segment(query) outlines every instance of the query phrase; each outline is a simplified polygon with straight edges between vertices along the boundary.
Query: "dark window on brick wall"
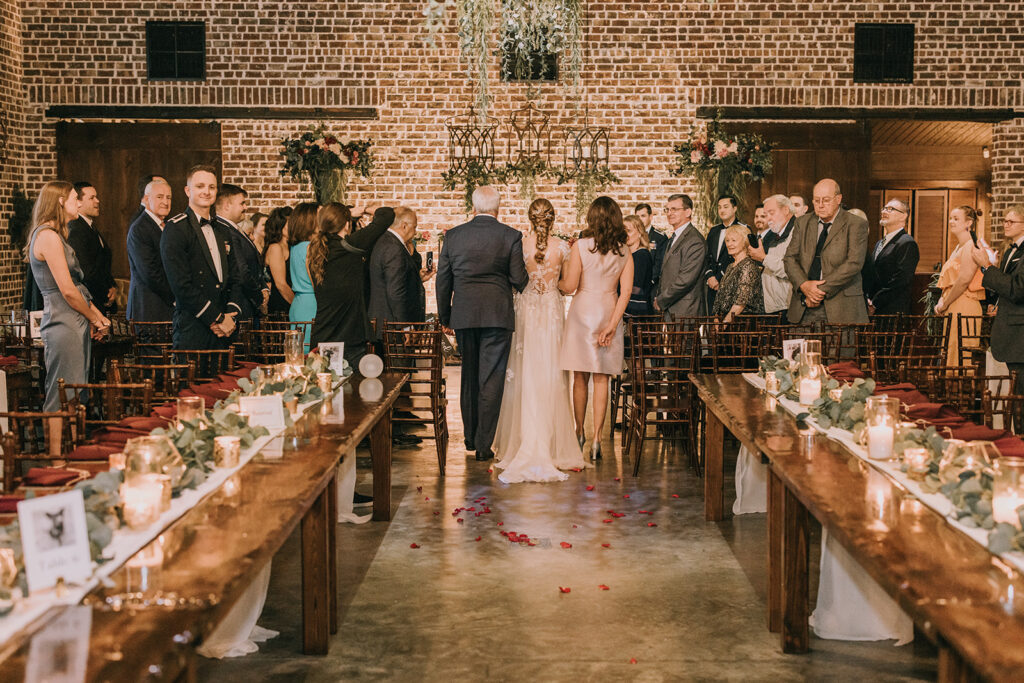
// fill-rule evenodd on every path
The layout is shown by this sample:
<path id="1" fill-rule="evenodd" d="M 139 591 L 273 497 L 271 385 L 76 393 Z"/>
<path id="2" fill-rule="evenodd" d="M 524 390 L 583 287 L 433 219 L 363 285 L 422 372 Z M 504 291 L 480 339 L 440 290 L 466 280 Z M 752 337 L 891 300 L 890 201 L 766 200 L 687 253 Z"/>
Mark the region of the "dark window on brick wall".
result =
<path id="1" fill-rule="evenodd" d="M 556 81 L 558 77 L 558 54 L 549 52 L 537 52 L 530 55 L 528 64 L 524 64 L 520 69 L 516 70 L 515 54 L 507 40 L 501 47 L 501 78 L 505 81 Z"/>
<path id="2" fill-rule="evenodd" d="M 855 27 L 854 58 L 854 82 L 863 83 L 913 83 L 914 51 L 914 24 L 881 24 L 859 23 Z"/>
<path id="3" fill-rule="evenodd" d="M 205 71 L 205 22 L 182 22 L 146 21 L 146 40 L 148 75 L 149 80 L 204 80 L 206 76 Z"/>

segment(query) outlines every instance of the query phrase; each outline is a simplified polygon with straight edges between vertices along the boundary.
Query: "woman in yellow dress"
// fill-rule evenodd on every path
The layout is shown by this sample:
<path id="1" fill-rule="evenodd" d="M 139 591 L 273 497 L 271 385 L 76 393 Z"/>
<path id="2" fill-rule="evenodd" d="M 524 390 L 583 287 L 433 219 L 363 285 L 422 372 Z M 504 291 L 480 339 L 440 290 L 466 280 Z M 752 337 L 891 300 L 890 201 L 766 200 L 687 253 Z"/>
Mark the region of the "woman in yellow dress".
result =
<path id="1" fill-rule="evenodd" d="M 957 240 L 957 245 L 943 266 L 937 284 L 942 293 L 934 309 L 936 315 L 950 314 L 951 321 L 947 359 L 947 365 L 961 365 L 961 360 L 957 314 L 979 316 L 983 313 L 981 301 L 985 298 L 985 291 L 981 284 L 982 274 L 971 256 L 971 247 L 976 235 L 977 212 L 969 206 L 959 206 L 951 211 L 949 220 L 950 234 Z M 967 343 L 973 342 L 976 346 L 977 340 L 971 340 Z"/>

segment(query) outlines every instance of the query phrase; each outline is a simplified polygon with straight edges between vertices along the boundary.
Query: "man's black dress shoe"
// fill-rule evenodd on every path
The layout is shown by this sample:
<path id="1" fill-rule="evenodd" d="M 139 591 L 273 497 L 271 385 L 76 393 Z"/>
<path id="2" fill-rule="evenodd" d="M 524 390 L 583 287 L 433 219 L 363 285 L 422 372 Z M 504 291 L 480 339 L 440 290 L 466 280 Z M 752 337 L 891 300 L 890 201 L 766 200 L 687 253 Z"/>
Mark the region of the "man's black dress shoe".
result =
<path id="1" fill-rule="evenodd" d="M 492 452 L 478 452 L 475 456 L 476 461 L 484 461 L 493 460 L 494 456 Z"/>
<path id="2" fill-rule="evenodd" d="M 469 442 L 470 441 L 465 441 L 464 443 L 466 451 L 475 451 L 476 449 L 475 445 Z"/>

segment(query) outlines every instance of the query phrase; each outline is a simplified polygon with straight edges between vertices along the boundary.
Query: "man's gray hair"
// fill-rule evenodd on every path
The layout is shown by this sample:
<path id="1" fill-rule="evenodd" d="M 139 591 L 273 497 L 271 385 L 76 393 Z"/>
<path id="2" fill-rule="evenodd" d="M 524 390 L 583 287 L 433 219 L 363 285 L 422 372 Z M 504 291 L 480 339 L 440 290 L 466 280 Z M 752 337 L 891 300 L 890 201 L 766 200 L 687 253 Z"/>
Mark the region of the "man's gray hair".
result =
<path id="1" fill-rule="evenodd" d="M 500 206 L 500 194 L 495 187 L 488 185 L 484 185 L 475 189 L 472 196 L 472 201 L 474 212 L 478 214 L 489 214 L 496 217 Z"/>
<path id="2" fill-rule="evenodd" d="M 774 203 L 779 207 L 784 209 L 790 214 L 794 213 L 794 206 L 792 201 L 786 195 L 780 194 L 776 194 L 765 199 L 764 202 L 770 201 Z"/>

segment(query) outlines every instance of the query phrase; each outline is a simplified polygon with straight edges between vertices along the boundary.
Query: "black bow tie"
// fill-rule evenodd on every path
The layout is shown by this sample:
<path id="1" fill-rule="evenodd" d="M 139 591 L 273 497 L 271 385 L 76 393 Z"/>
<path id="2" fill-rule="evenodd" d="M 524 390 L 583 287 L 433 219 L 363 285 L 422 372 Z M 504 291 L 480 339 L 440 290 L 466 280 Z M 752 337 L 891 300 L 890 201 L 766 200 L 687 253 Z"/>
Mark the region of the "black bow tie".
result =
<path id="1" fill-rule="evenodd" d="M 211 221 L 207 218 L 204 218 L 200 217 L 199 219 L 199 223 L 200 227 L 204 226 L 205 225 L 212 225 Z"/>

